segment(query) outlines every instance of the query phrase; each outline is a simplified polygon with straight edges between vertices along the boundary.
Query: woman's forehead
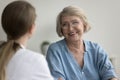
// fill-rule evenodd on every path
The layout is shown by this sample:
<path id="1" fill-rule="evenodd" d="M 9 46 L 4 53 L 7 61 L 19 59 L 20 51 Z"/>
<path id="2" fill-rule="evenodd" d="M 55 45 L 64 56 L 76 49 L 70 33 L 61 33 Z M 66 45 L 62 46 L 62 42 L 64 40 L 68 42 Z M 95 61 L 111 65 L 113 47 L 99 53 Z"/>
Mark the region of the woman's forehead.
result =
<path id="1" fill-rule="evenodd" d="M 61 19 L 62 22 L 66 21 L 77 20 L 81 20 L 80 17 L 76 16 L 62 16 Z"/>

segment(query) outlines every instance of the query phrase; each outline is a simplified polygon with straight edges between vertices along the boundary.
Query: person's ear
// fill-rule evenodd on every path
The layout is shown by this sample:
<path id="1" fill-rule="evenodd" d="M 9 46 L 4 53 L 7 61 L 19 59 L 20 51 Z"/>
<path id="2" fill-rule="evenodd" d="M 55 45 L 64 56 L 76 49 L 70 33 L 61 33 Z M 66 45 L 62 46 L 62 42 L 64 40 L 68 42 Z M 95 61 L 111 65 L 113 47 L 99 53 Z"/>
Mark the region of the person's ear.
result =
<path id="1" fill-rule="evenodd" d="M 35 24 L 33 24 L 30 29 L 29 32 L 31 35 L 35 32 Z"/>
<path id="2" fill-rule="evenodd" d="M 28 32 L 29 36 L 29 38 L 32 36 L 35 31 L 35 24 L 33 24 L 29 30 Z"/>

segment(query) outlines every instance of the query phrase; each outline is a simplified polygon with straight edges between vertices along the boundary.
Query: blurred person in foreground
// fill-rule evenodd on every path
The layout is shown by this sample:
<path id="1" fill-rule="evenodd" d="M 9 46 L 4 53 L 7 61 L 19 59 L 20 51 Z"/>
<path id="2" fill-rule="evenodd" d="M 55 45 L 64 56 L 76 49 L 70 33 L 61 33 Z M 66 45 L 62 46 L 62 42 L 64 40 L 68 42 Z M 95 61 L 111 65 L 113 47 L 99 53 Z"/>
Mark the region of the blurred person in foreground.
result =
<path id="1" fill-rule="evenodd" d="M 3 11 L 2 16 L 2 27 L 5 32 L 7 36 L 7 41 L 0 44 L 0 80 L 53 80 L 52 75 L 51 77 L 49 69 L 47 63 L 47 62 L 42 54 L 41 56 L 40 54 L 27 49 L 26 47 L 28 42 L 29 38 L 31 38 L 34 32 L 35 28 L 35 21 L 36 15 L 35 8 L 29 3 L 25 1 L 21 0 L 17 1 L 14 1 L 8 4 Z"/>

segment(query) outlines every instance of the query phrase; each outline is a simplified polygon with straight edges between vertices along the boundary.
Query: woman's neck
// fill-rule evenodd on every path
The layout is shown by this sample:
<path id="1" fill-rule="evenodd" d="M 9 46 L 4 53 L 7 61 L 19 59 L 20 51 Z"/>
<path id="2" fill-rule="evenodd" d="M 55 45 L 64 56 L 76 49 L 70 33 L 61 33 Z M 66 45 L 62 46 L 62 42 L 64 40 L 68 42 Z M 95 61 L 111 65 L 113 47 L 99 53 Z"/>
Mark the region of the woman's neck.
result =
<path id="1" fill-rule="evenodd" d="M 74 48 L 79 49 L 83 47 L 83 40 L 81 40 L 73 42 L 67 41 L 67 46 L 70 47 Z"/>
<path id="2" fill-rule="evenodd" d="M 83 54 L 85 50 L 83 40 L 79 41 L 73 42 L 69 42 L 68 40 L 67 45 L 68 47 L 71 52 L 75 54 Z"/>
<path id="3" fill-rule="evenodd" d="M 25 47 L 27 46 L 28 38 L 27 36 L 23 36 L 19 38 L 20 39 L 15 40 L 15 42 L 20 44 L 21 45 Z"/>

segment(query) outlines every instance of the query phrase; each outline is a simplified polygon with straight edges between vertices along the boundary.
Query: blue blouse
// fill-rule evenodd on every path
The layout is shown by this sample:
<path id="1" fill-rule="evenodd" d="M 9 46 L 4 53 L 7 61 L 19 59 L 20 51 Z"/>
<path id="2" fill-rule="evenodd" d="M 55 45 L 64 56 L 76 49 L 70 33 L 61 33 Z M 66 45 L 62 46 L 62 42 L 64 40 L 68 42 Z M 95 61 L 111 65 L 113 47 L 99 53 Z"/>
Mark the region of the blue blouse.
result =
<path id="1" fill-rule="evenodd" d="M 107 54 L 101 46 L 100 46 L 96 43 L 90 41 L 86 41 L 84 40 L 85 49 L 84 56 L 84 64 L 82 68 L 79 65 L 76 60 L 71 53 L 67 47 L 65 39 L 64 39 L 62 40 L 61 40 L 55 43 L 53 43 L 49 46 L 46 58 L 48 62 L 48 63 L 51 73 L 55 79 L 56 80 L 60 77 L 64 78 L 62 79 L 65 80 L 107 80 L 111 78 L 116 77 L 116 75 L 113 67 L 109 59 Z"/>

